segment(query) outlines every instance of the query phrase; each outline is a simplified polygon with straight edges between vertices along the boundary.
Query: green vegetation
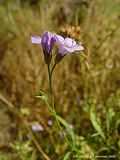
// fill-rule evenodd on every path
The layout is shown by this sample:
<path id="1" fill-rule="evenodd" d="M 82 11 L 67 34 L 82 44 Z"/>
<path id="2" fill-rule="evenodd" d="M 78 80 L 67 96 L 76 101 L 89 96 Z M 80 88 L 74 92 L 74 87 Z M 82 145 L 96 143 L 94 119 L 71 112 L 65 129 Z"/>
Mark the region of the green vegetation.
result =
<path id="1" fill-rule="evenodd" d="M 120 0 L 95 0 L 91 1 L 87 0 L 26 0 L 1 0 L 0 3 L 0 87 L 0 160 L 76 160 L 81 160 L 88 159 L 92 160 L 107 159 L 120 159 L 120 43 Z M 51 115 L 45 103 L 49 86 L 48 85 L 47 68 L 44 63 L 43 53 L 40 47 L 32 45 L 30 39 L 31 35 L 40 35 L 47 30 L 65 35 L 70 36 L 83 43 L 86 49 L 84 54 L 75 54 L 70 56 L 66 56 L 56 67 L 53 77 L 53 86 L 55 98 L 56 110 L 61 127 L 59 127 L 54 116 Z M 38 125 L 42 126 L 41 131 L 37 132 L 32 127 Z M 39 95 L 41 98 L 35 97 Z"/>

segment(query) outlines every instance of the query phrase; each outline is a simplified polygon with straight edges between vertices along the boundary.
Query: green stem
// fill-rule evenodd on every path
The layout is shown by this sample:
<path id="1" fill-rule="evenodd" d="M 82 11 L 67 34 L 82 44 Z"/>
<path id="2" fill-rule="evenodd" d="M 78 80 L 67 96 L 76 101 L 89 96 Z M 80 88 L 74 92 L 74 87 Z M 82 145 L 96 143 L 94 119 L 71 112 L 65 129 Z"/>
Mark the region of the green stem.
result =
<path id="1" fill-rule="evenodd" d="M 51 72 L 51 76 L 56 66 L 56 63 L 55 63 L 52 68 Z"/>
<path id="2" fill-rule="evenodd" d="M 61 123 L 64 121 L 60 119 L 63 119 L 61 118 L 57 115 L 55 108 L 54 97 L 54 96 L 52 88 L 52 74 L 56 65 L 55 63 L 50 71 L 50 65 L 48 65 L 48 73 L 49 83 L 49 87 L 50 101 L 50 106 L 48 103 L 49 108 L 48 106 L 49 110 L 55 119 L 59 129 L 62 130 L 63 130 L 62 126 L 60 125 L 64 123 Z M 69 141 L 67 137 L 65 135 L 65 139 L 66 141 L 69 145 L 70 146 L 71 146 Z"/>
<path id="3" fill-rule="evenodd" d="M 50 69 L 50 65 L 48 65 L 48 71 L 49 83 L 49 87 L 50 101 L 50 106 L 51 104 L 53 114 L 56 115 L 55 107 L 54 98 L 53 90 L 52 85 L 52 74 L 55 67 L 55 64 L 52 69 Z"/>
<path id="4" fill-rule="evenodd" d="M 52 94 L 52 75 L 50 69 L 50 65 L 48 65 L 48 72 L 49 84 L 49 92 L 51 96 Z"/>

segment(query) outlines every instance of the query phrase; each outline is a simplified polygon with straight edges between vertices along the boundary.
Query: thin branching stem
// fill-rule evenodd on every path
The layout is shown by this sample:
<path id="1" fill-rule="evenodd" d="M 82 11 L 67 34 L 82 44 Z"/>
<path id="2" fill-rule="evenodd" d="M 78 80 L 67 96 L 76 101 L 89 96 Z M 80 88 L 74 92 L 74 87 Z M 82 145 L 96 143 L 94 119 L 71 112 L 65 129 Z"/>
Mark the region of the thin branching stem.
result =
<path id="1" fill-rule="evenodd" d="M 51 76 L 56 66 L 56 63 L 55 63 L 52 68 L 51 72 Z"/>
<path id="2" fill-rule="evenodd" d="M 48 73 L 49 83 L 49 87 L 50 101 L 50 105 L 47 106 L 49 106 L 49 110 L 50 110 L 52 115 L 53 115 L 55 119 L 59 129 L 62 130 L 63 130 L 62 126 L 61 125 L 62 122 L 60 118 L 57 117 L 59 117 L 56 112 L 55 108 L 54 95 L 52 85 L 52 75 L 56 65 L 55 63 L 52 68 L 53 69 L 50 69 L 50 65 L 48 65 Z M 68 145 L 69 143 L 69 146 L 71 146 L 68 138 L 66 136 L 64 137 Z"/>
<path id="3" fill-rule="evenodd" d="M 48 72 L 49 84 L 49 92 L 51 96 L 52 94 L 52 77 L 50 69 L 50 65 L 48 65 Z"/>
<path id="4" fill-rule="evenodd" d="M 51 160 L 48 156 L 42 149 L 42 148 L 39 143 L 38 143 L 36 138 L 33 134 L 27 123 L 24 119 L 24 118 L 25 117 L 20 114 L 19 113 L 14 105 L 9 101 L 2 95 L 0 93 L 0 99 L 3 103 L 7 105 L 9 111 L 13 113 L 15 116 L 19 117 L 21 121 L 25 121 L 24 122 L 25 127 L 30 134 L 32 138 L 32 140 L 38 150 L 42 155 L 45 159 L 46 160 Z"/>
<path id="5" fill-rule="evenodd" d="M 28 125 L 27 122 L 24 121 L 24 123 L 26 127 L 27 131 L 28 131 L 32 138 L 32 140 L 34 144 L 38 150 L 42 155 L 45 159 L 46 160 L 51 160 L 46 153 L 45 153 L 40 145 L 40 142 L 39 144 L 36 138 L 31 130 Z"/>

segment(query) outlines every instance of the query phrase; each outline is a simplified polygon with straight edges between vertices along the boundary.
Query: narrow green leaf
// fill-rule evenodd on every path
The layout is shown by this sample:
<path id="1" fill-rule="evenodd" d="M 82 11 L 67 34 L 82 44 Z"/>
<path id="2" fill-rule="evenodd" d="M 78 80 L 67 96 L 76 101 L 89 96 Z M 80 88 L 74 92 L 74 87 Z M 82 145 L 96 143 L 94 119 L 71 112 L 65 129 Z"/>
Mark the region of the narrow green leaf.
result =
<path id="1" fill-rule="evenodd" d="M 35 97 L 39 98 L 45 102 L 45 103 L 48 102 L 48 96 L 44 91 L 40 90 L 39 94 Z"/>
<path id="2" fill-rule="evenodd" d="M 70 128 L 70 126 L 63 118 L 58 115 L 56 115 L 56 117 L 63 126 L 65 127 L 69 134 L 74 145 L 75 141 L 75 136 L 74 132 L 72 128 Z"/>
<path id="3" fill-rule="evenodd" d="M 31 158 L 31 160 L 37 160 L 37 153 L 35 149 L 32 153 Z"/>
<path id="4" fill-rule="evenodd" d="M 72 153 L 69 152 L 67 153 L 66 153 L 63 159 L 64 160 L 69 160 L 70 154 Z"/>
<path id="5" fill-rule="evenodd" d="M 99 134 L 99 136 L 100 134 L 102 138 L 106 138 L 105 137 L 104 133 L 101 127 L 100 120 L 97 116 L 96 113 L 95 106 L 92 105 L 90 109 L 90 119 L 92 124 L 94 128 Z"/>
<path id="6" fill-rule="evenodd" d="M 115 114 L 113 108 L 109 107 L 111 108 L 108 108 L 106 115 L 106 121 L 107 131 L 109 131 L 111 126 L 112 121 Z"/>

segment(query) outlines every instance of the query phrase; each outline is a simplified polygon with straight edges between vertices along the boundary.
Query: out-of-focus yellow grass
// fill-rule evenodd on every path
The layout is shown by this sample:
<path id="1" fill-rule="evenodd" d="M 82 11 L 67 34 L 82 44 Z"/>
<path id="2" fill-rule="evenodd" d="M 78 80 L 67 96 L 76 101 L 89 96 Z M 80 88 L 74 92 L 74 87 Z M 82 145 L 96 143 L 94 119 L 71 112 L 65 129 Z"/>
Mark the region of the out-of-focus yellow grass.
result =
<path id="1" fill-rule="evenodd" d="M 75 130 L 78 146 L 80 146 L 80 151 L 84 150 L 84 155 L 86 155 L 86 150 L 90 156 L 94 152 L 99 155 L 98 150 L 100 151 L 107 146 L 114 146 L 117 151 L 117 149 L 119 144 L 115 144 L 119 135 L 119 112 L 120 104 L 119 100 L 120 94 L 120 30 L 120 4 L 119 0 L 96 0 L 90 1 L 74 0 L 76 1 L 68 0 L 43 0 L 39 1 L 38 5 L 29 5 L 25 2 L 20 4 L 20 1 L 9 1 L 0 4 L 0 94 L 2 95 L 17 108 L 20 110 L 20 114 L 25 114 L 28 122 L 37 121 L 45 127 L 45 132 L 39 136 L 40 143 L 45 150 L 54 159 L 59 155 L 63 155 L 66 150 L 66 143 L 60 140 L 56 132 L 56 126 L 49 127 L 47 123 L 50 115 L 45 104 L 35 97 L 39 92 L 40 88 L 47 92 L 48 86 L 47 68 L 45 64 L 41 47 L 31 44 L 31 35 L 40 35 L 46 30 L 59 33 L 65 36 L 71 36 L 83 43 L 85 47 L 85 51 L 82 55 L 78 53 L 66 56 L 56 67 L 53 77 L 53 84 L 55 99 L 57 113 L 67 120 L 68 123 L 72 124 Z M 98 114 L 103 122 L 103 130 L 107 129 L 105 120 L 107 112 L 103 107 L 110 109 L 111 126 L 116 129 L 115 132 L 109 130 L 106 134 L 109 138 L 105 140 L 105 144 L 97 135 L 93 141 L 92 136 L 95 131 L 92 125 L 89 110 L 89 103 L 96 106 Z M 19 119 L 15 119 L 15 122 L 18 133 L 17 141 L 19 142 L 22 134 L 24 136 L 24 129 Z M 90 145 L 87 144 L 87 140 L 89 141 L 90 137 Z M 57 141 L 60 141 L 59 145 Z M 12 137 L 14 139 L 13 134 Z"/>
<path id="2" fill-rule="evenodd" d="M 57 0 L 55 1 L 46 3 L 43 1 L 37 6 L 28 7 L 27 5 L 23 6 L 16 3 L 9 3 L 6 5 L 0 5 L 0 12 L 1 27 L 0 36 L 0 53 L 1 57 L 0 62 L 0 81 L 1 93 L 16 106 L 23 107 L 30 107 L 33 109 L 41 104 L 35 98 L 35 94 L 38 93 L 40 88 L 46 90 L 48 89 L 47 80 L 46 67 L 44 63 L 42 49 L 38 46 L 34 46 L 30 40 L 31 35 L 41 35 L 43 31 L 48 30 L 55 32 L 60 33 L 60 29 L 68 23 L 74 26 L 75 25 L 80 26 L 80 39 L 83 43 L 86 49 L 84 55 L 76 54 L 70 56 L 66 56 L 62 62 L 57 65 L 54 75 L 54 90 L 57 106 L 58 104 L 57 110 L 63 113 L 63 115 L 67 115 L 74 111 L 75 106 L 79 109 L 86 99 L 92 98 L 96 104 L 100 104 L 105 103 L 108 98 L 119 92 L 120 76 L 120 56 L 119 52 L 120 48 L 119 43 L 119 15 L 118 8 L 119 1 L 105 1 L 97 0 L 88 3 L 88 8 L 83 7 L 83 11 L 85 15 L 84 18 L 80 22 L 81 13 L 79 8 L 72 13 L 72 10 L 66 1 L 60 1 L 59 5 Z M 42 107 L 42 113 L 46 107 Z M 62 10 L 58 9 L 62 7 Z"/>

